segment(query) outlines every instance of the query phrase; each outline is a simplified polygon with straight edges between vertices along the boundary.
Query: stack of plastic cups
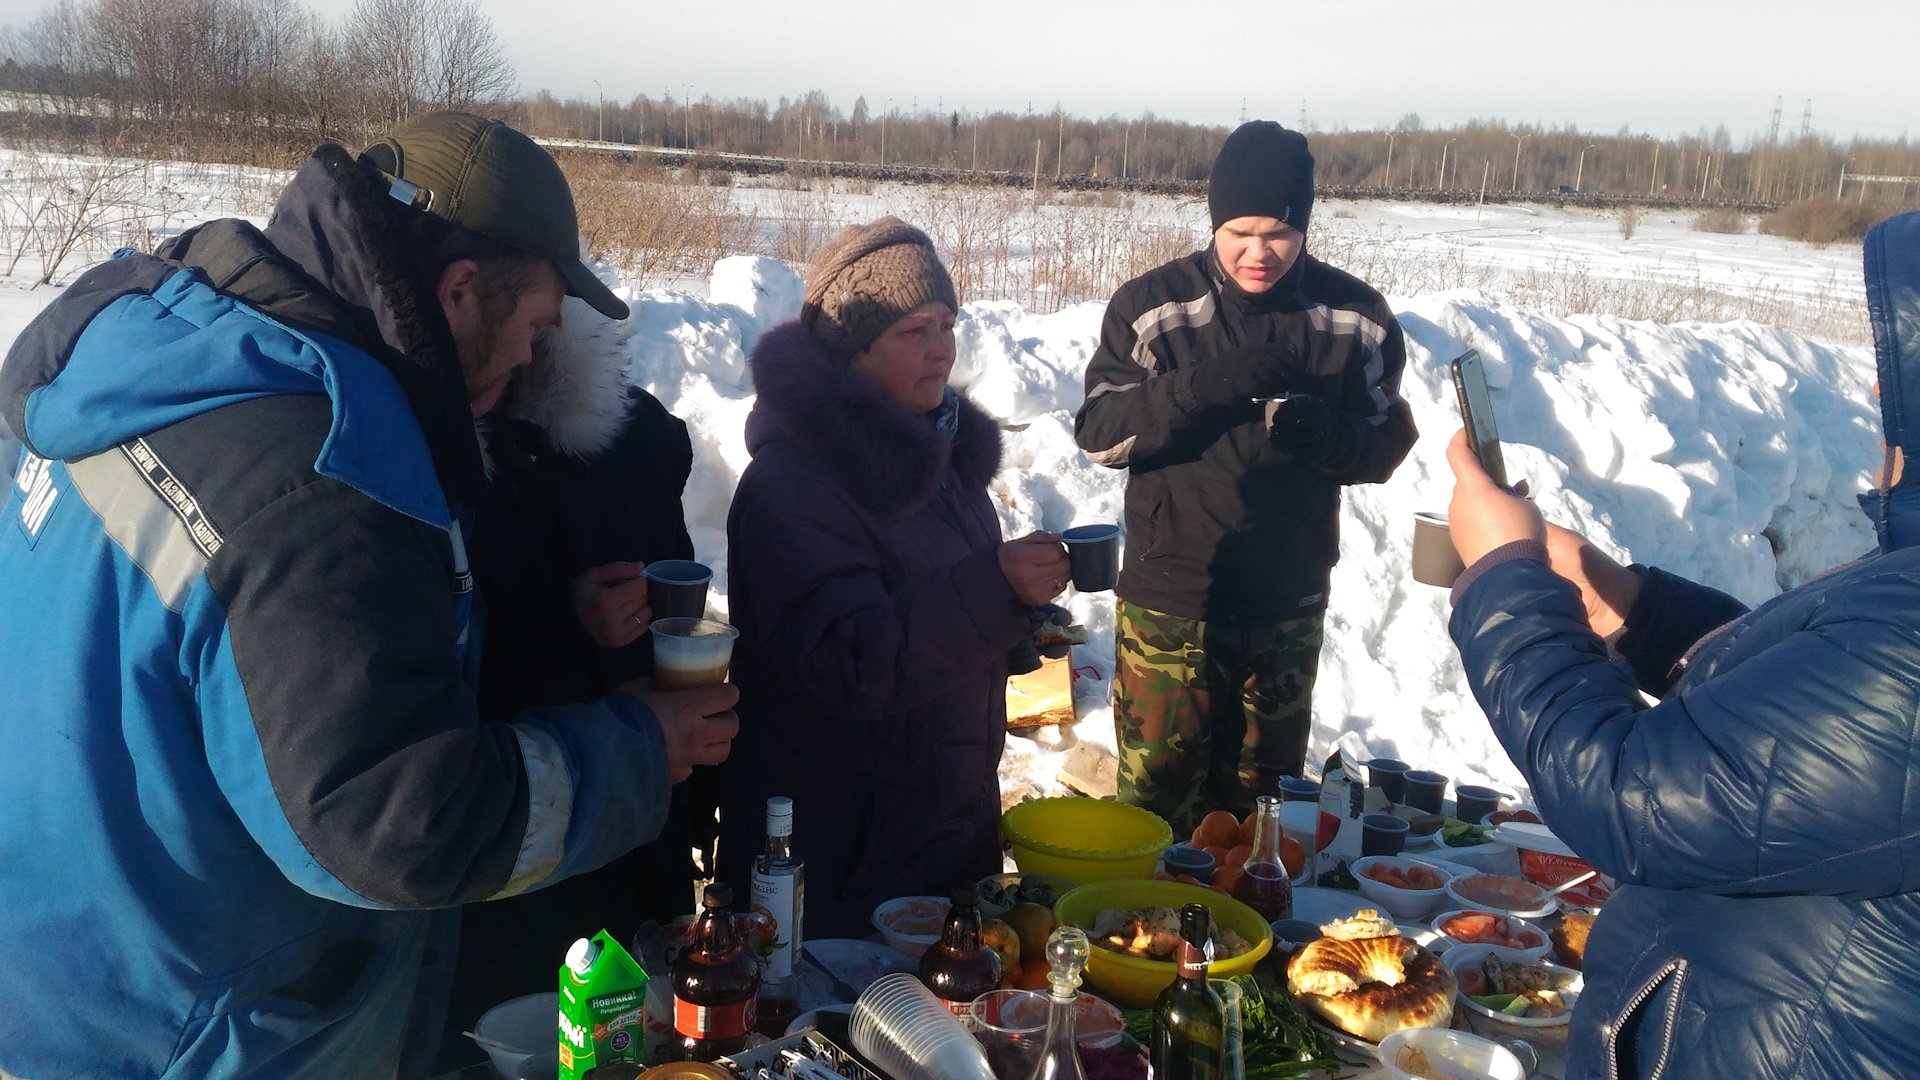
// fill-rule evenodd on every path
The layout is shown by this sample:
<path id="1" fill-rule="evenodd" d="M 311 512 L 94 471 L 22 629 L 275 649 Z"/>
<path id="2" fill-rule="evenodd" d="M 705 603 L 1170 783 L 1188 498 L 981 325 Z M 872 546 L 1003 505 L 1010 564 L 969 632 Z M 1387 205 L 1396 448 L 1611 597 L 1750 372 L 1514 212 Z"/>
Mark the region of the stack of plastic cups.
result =
<path id="1" fill-rule="evenodd" d="M 857 1000 L 849 1024 L 849 1036 L 856 1049 L 894 1080 L 995 1080 L 984 1050 L 962 1021 L 910 973 L 893 973 L 873 983 Z"/>

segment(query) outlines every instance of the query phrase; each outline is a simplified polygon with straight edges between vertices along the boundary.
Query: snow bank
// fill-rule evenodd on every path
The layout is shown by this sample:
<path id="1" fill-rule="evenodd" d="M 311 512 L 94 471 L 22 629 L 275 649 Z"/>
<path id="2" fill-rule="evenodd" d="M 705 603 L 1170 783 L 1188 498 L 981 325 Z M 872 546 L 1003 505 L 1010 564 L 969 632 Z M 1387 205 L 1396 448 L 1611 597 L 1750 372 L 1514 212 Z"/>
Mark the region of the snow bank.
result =
<path id="1" fill-rule="evenodd" d="M 1484 354 L 1512 474 L 1527 477 L 1546 515 L 1623 557 L 1654 563 L 1756 603 L 1872 546 L 1871 531 L 1853 502 L 1878 456 L 1870 349 L 1828 345 L 1756 323 L 1656 325 L 1602 317 L 1551 318 L 1471 291 L 1394 301 L 1408 336 L 1409 364 L 1402 386 L 1424 436 L 1389 484 L 1348 489 L 1315 709 L 1314 753 L 1350 730 L 1374 753 L 1397 757 L 1460 779 L 1514 786 L 1520 781 L 1467 692 L 1445 628 L 1446 595 L 1408 577 L 1413 512 L 1444 508 L 1450 487 L 1443 446 L 1458 423 L 1447 363 L 1467 346 Z M 1096 344 L 1102 305 L 1088 303 L 1043 316 L 1004 302 L 977 302 L 960 314 L 955 381 L 1006 428 L 1006 467 L 991 489 L 1007 535 L 1120 518 L 1125 474 L 1091 465 L 1072 442 L 1072 415 L 1081 402 L 1083 372 Z M 725 610 L 725 508 L 747 457 L 741 433 L 752 396 L 745 360 L 760 332 L 799 312 L 800 281 L 776 260 L 738 256 L 717 264 L 705 299 L 661 289 L 636 294 L 629 336 L 630 380 L 654 393 L 692 428 L 697 458 L 685 505 L 699 557 L 717 570 L 712 595 Z M 1079 737 L 1112 747 L 1113 735 L 1104 699 L 1112 663 L 1112 597 L 1070 595 L 1066 602 L 1092 630 L 1092 642 L 1075 653 L 1083 715 Z M 1051 790 L 1060 755 L 1013 737 L 1003 772 L 1004 783 Z"/>

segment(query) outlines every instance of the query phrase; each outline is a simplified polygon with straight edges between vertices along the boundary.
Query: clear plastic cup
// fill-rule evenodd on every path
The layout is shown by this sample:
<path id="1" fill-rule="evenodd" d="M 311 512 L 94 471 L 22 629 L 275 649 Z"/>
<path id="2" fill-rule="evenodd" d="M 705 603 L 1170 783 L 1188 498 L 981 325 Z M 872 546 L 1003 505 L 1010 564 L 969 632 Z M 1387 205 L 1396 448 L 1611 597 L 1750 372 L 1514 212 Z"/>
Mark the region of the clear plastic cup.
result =
<path id="1" fill-rule="evenodd" d="M 687 690 L 725 682 L 738 629 L 724 623 L 696 618 L 655 619 L 651 624 L 654 658 L 654 684 L 657 689 L 671 691 Z"/>
<path id="2" fill-rule="evenodd" d="M 1049 995 L 1033 991 L 1002 989 L 983 994 L 972 1003 L 969 1018 L 975 1036 L 985 1050 L 996 1080 L 1027 1080 L 1044 1044 L 1049 1008 Z"/>
<path id="3" fill-rule="evenodd" d="M 857 1050 L 895 1080 L 997 1080 L 983 1048 L 959 1017 L 921 984 L 915 975 L 903 972 L 882 977 L 859 996 L 849 1023 L 849 1037 Z"/>
<path id="4" fill-rule="evenodd" d="M 1229 980 L 1209 978 L 1208 987 L 1222 1000 L 1224 1015 L 1223 1059 L 1220 1074 L 1221 1080 L 1244 1080 L 1242 1015 L 1241 1011 L 1242 991 L 1239 985 Z"/>

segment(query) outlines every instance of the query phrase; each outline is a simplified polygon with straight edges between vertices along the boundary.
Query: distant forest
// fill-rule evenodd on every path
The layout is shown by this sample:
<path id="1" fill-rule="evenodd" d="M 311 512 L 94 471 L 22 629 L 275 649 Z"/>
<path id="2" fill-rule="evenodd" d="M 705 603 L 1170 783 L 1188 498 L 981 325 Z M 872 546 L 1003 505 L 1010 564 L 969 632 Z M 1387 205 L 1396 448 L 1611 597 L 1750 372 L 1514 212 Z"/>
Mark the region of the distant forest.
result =
<path id="1" fill-rule="evenodd" d="M 520 94 L 516 75 L 479 0 L 360 0 L 337 20 L 320 16 L 296 0 L 53 0 L 32 20 L 0 30 L 0 139 L 254 164 L 294 164 L 322 137 L 360 146 L 415 110 L 457 106 L 507 118 L 534 134 L 820 161 L 929 166 L 1027 174 L 1200 181 L 1229 129 L 1154 116 L 1090 118 L 1052 111 L 976 113 L 863 97 L 844 107 L 817 90 L 776 101 L 639 95 L 626 102 Z M 1920 147 L 1907 140 L 1840 139 L 1792 123 L 1737 137 L 1724 128 L 1681 137 L 1594 133 L 1486 120 L 1432 129 L 1410 112 L 1386 131 L 1308 131 L 1321 183 L 1413 190 L 1580 191 L 1783 203 L 1837 192 L 1842 175 L 1920 177 Z M 1920 184 L 1848 183 L 1845 198 L 1892 205 L 1920 201 Z"/>

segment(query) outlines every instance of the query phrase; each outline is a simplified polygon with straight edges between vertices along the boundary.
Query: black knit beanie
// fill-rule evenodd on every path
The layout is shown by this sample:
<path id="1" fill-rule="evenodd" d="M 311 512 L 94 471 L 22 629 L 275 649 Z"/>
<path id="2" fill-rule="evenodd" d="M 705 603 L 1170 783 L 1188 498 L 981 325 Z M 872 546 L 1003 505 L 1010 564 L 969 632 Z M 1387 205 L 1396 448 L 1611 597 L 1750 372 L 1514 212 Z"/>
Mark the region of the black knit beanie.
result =
<path id="1" fill-rule="evenodd" d="M 1224 142 L 1212 166 L 1208 194 L 1212 226 L 1216 230 L 1226 222 L 1244 216 L 1273 217 L 1303 232 L 1308 228 L 1314 193 L 1314 161 L 1304 136 L 1273 121 L 1250 121 L 1236 128 Z"/>

